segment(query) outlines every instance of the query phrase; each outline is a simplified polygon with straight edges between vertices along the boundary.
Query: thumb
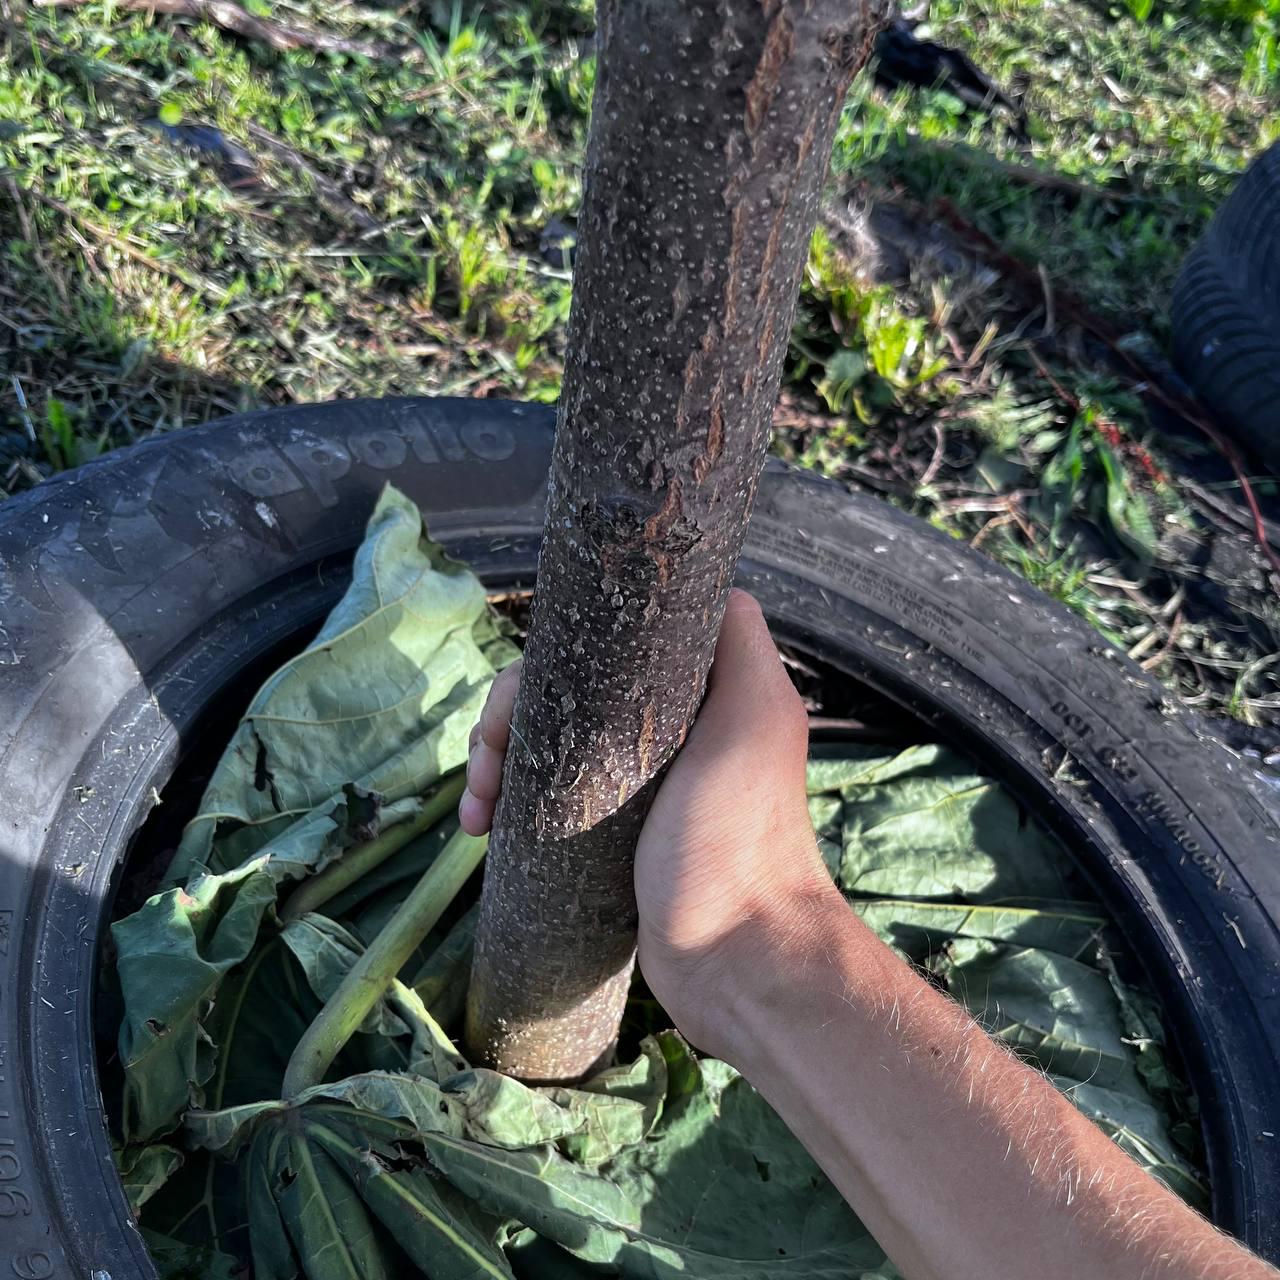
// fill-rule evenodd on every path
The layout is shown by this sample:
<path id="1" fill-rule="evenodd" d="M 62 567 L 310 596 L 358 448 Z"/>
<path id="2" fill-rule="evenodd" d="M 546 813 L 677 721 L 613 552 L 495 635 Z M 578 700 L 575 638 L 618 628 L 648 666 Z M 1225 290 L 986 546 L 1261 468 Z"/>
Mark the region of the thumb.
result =
<path id="1" fill-rule="evenodd" d="M 755 747 L 766 751 L 780 769 L 803 768 L 807 750 L 807 717 L 801 701 L 785 671 L 758 602 L 744 590 L 733 589 L 728 600 L 710 674 L 708 692 L 682 754 L 699 754 L 708 749 Z"/>

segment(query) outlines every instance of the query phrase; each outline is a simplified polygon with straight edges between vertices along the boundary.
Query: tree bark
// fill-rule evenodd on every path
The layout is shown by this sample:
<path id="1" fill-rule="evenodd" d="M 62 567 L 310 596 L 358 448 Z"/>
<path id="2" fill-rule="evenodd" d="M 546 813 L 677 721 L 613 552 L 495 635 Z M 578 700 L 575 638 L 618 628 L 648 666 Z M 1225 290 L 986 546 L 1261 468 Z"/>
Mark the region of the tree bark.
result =
<path id="1" fill-rule="evenodd" d="M 472 1057 L 524 1079 L 574 1081 L 608 1058 L 616 1037 L 634 957 L 636 910 L 631 872 L 635 846 L 658 776 L 684 740 L 698 707 L 761 471 L 803 267 L 845 91 L 883 19 L 882 0 L 599 0 L 597 68 L 568 343 L 535 601 L 499 804 L 489 848 L 468 1003 L 467 1038 Z"/>

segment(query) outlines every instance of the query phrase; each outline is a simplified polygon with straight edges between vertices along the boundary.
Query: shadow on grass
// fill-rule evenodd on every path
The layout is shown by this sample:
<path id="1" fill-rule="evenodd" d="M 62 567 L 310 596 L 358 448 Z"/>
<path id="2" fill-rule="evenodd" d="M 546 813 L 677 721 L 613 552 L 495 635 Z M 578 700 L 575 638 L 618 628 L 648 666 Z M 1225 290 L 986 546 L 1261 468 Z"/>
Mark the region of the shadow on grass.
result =
<path id="1" fill-rule="evenodd" d="M 0 495 L 16 492 L 114 449 L 168 431 L 250 408 L 259 402 L 250 388 L 239 381 L 196 367 L 155 348 L 145 318 L 135 314 L 128 298 L 117 290 L 100 247 L 68 220 L 68 235 L 56 246 L 36 227 L 30 211 L 14 202 L 0 208 L 0 236 L 9 246 L 10 266 L 0 284 L 0 352 Z M 172 304 L 170 348 L 183 347 L 183 330 L 203 323 L 183 289 L 160 262 L 144 265 L 139 254 L 125 259 L 152 288 L 155 309 Z M 79 247 L 78 258 L 67 251 Z"/>

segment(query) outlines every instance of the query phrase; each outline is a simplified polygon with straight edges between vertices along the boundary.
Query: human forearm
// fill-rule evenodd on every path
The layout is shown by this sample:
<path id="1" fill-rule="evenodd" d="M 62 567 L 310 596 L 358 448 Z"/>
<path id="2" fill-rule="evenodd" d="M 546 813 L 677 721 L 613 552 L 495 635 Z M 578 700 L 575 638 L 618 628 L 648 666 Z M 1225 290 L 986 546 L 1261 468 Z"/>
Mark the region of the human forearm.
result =
<path id="1" fill-rule="evenodd" d="M 834 891 L 804 910 L 752 921 L 727 943 L 717 1024 L 705 1028 L 706 1047 L 735 1063 L 779 1111 L 909 1280 L 1033 1273 L 1044 1280 L 1137 1278 L 1240 1280 L 1275 1276 L 1270 1268 L 1234 1246 L 1130 1160 L 1043 1078 L 985 1035 L 965 1011 L 926 983 L 873 936 Z"/>
<path id="2" fill-rule="evenodd" d="M 739 1066 L 804 1143 L 909 1280 L 985 1280 L 1005 1276 L 1060 1280 L 1276 1280 L 1276 1273 L 1225 1239 L 1141 1170 L 1038 1075 L 984 1035 L 964 1011 L 929 986 L 860 923 L 832 884 L 813 841 L 805 800 L 806 717 L 754 601 L 737 591 L 730 596 L 706 699 L 684 747 L 666 774 L 644 827 L 636 858 L 640 966 L 655 995 L 695 1045 Z M 499 790 L 516 678 L 510 670 L 497 680 L 474 738 L 461 824 L 474 835 L 487 830 Z"/>

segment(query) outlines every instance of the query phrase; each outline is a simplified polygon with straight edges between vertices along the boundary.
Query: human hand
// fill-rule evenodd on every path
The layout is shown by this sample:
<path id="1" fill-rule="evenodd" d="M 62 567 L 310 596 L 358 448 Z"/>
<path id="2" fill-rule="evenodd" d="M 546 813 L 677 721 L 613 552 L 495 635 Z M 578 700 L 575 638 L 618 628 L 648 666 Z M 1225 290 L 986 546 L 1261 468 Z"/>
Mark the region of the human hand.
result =
<path id="1" fill-rule="evenodd" d="M 639 963 L 651 989 L 684 1034 L 704 1049 L 717 1052 L 725 1037 L 726 991 L 738 977 L 761 963 L 761 948 L 784 944 L 819 916 L 818 906 L 839 900 L 817 852 L 805 800 L 807 725 L 804 709 L 783 669 L 758 604 L 746 592 L 734 591 L 729 599 L 704 702 L 686 742 L 664 777 L 645 823 L 636 852 L 635 884 L 639 913 Z M 498 675 L 472 736 L 466 788 L 459 807 L 461 825 L 473 835 L 488 831 L 499 793 L 512 709 L 519 680 L 519 663 Z"/>

